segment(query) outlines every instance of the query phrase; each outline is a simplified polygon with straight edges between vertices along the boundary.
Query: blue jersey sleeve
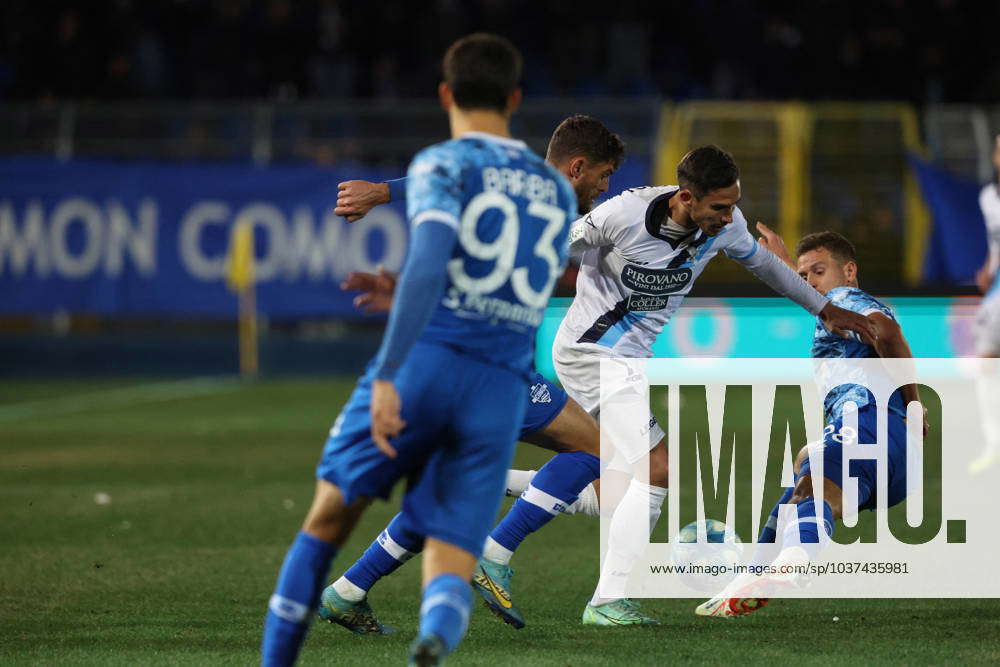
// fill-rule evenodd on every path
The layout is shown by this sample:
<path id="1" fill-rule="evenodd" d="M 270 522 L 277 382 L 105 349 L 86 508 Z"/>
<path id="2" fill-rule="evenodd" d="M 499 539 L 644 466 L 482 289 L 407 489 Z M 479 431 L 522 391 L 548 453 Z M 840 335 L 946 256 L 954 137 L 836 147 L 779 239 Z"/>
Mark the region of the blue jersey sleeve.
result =
<path id="1" fill-rule="evenodd" d="M 444 144 L 431 147 L 420 152 L 413 160 L 408 170 L 406 186 L 407 216 L 413 228 L 427 220 L 436 220 L 457 229 L 463 205 L 463 191 L 462 168 L 459 155 L 453 144 Z"/>
<path id="2" fill-rule="evenodd" d="M 390 201 L 402 201 L 406 199 L 407 177 L 386 181 L 389 191 L 389 197 Z"/>
<path id="3" fill-rule="evenodd" d="M 421 225 L 414 231 L 410 251 L 395 294 L 393 307 L 375 364 L 374 377 L 381 380 L 393 380 L 398 369 L 429 321 L 445 287 L 447 262 L 451 256 L 456 237 L 456 231 L 448 225 L 430 222 Z"/>

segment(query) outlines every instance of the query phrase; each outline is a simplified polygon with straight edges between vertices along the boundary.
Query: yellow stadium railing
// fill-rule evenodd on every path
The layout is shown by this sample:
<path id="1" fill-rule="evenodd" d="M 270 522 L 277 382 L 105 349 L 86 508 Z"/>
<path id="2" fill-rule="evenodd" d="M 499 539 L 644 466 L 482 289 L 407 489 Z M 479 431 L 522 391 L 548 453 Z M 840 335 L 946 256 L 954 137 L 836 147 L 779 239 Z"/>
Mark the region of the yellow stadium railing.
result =
<path id="1" fill-rule="evenodd" d="M 907 153 L 923 155 L 916 112 L 910 105 L 895 103 L 878 104 L 774 102 L 692 102 L 663 107 L 654 165 L 654 179 L 659 185 L 676 182 L 675 167 L 688 150 L 703 143 L 717 143 L 737 154 L 744 174 L 744 195 L 756 192 L 756 207 L 771 215 L 787 244 L 793 248 L 814 217 L 820 225 L 825 221 L 812 192 L 813 171 L 820 171 L 826 157 L 813 153 L 819 138 L 827 151 L 835 149 L 842 134 L 845 154 L 838 156 L 841 173 L 833 173 L 834 184 L 823 182 L 826 192 L 835 187 L 850 187 L 852 182 L 864 182 L 865 173 L 854 173 L 840 185 L 836 177 L 852 165 L 851 155 L 857 156 L 858 168 L 870 171 L 879 188 L 898 188 L 902 221 L 902 257 L 895 279 L 902 277 L 907 284 L 918 285 L 922 277 L 922 262 L 929 232 L 929 216 L 911 167 L 905 159 Z M 865 136 L 875 139 L 882 154 L 865 161 Z M 887 171 L 880 167 L 880 159 L 889 157 Z M 766 183 L 748 183 L 751 177 Z M 869 193 L 868 200 L 879 198 Z"/>

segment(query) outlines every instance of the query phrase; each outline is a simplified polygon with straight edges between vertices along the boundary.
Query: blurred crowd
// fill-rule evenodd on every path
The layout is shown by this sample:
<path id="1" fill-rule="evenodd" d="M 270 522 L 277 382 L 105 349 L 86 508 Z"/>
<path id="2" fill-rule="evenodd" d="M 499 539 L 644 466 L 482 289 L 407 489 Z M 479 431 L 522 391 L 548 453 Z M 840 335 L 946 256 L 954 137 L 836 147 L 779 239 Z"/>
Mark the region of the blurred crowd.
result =
<path id="1" fill-rule="evenodd" d="M 773 2 L 746 0 L 618 0 L 602 3 L 561 0 L 110 0 L 86 2 L 7 0 L 0 4 L 0 97 L 17 99 L 242 98 L 304 99 L 350 97 L 390 99 L 433 95 L 443 49 L 457 36 L 480 29 L 510 36 L 525 54 L 525 90 L 532 95 L 662 95 L 675 98 L 767 99 L 898 99 L 919 103 L 991 101 L 1000 97 L 1000 41 L 994 38 L 1000 19 L 1000 3 L 972 0 L 820 0 Z"/>

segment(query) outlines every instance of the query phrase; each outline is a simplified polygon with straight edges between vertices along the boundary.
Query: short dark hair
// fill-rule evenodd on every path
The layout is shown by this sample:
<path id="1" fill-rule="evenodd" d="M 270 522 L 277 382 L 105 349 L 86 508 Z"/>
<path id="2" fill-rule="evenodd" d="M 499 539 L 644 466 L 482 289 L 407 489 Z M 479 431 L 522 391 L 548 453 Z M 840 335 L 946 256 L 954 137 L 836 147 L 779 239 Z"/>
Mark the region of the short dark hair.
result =
<path id="1" fill-rule="evenodd" d="M 731 154 L 715 145 L 707 145 L 695 149 L 684 156 L 677 168 L 678 183 L 681 188 L 688 189 L 699 198 L 713 191 L 731 186 L 739 180 L 739 170 Z"/>
<path id="2" fill-rule="evenodd" d="M 837 232 L 829 231 L 822 231 L 809 234 L 801 238 L 796 247 L 797 256 L 816 249 L 825 248 L 837 261 L 844 263 L 851 261 L 856 262 L 856 253 L 854 245 L 845 237 Z"/>
<path id="3" fill-rule="evenodd" d="M 592 164 L 611 162 L 615 170 L 619 167 L 624 158 L 625 144 L 617 134 L 611 132 L 601 121 L 591 116 L 576 114 L 565 119 L 555 129 L 549 141 L 545 159 L 553 165 L 559 165 L 568 159 L 583 156 Z"/>
<path id="4" fill-rule="evenodd" d="M 448 48 L 443 60 L 443 74 L 458 107 L 465 109 L 486 109 L 505 112 L 508 97 L 517 89 L 522 70 L 522 57 L 517 48 L 506 38 L 488 33 L 475 33 L 459 39 Z"/>

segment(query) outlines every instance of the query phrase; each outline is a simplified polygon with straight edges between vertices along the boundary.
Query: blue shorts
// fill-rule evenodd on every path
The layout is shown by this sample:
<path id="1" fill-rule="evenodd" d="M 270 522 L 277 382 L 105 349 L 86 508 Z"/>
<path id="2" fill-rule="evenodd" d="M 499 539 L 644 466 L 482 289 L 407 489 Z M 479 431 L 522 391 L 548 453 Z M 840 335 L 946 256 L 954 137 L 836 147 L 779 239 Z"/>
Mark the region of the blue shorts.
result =
<path id="1" fill-rule="evenodd" d="M 543 429 L 562 411 L 569 397 L 562 388 L 550 382 L 539 373 L 535 373 L 535 377 L 529 386 L 527 407 L 521 428 L 519 438 L 521 439 Z"/>
<path id="2" fill-rule="evenodd" d="M 906 499 L 906 423 L 904 418 L 897 413 L 889 411 L 888 440 L 888 507 L 894 506 Z M 824 432 L 823 451 L 823 476 L 843 488 L 843 441 L 846 435 L 843 431 L 843 420 L 842 415 L 828 424 Z M 858 510 L 876 510 L 877 492 L 877 461 L 873 458 L 865 460 L 851 460 L 849 474 L 858 480 Z M 877 442 L 877 408 L 873 405 L 868 405 L 858 411 L 858 434 L 856 442 L 864 444 Z M 810 472 L 810 462 L 807 456 L 800 469 L 799 478 Z"/>
<path id="3" fill-rule="evenodd" d="M 407 423 L 402 433 L 391 441 L 399 454 L 392 460 L 378 450 L 370 436 L 371 369 L 362 377 L 331 430 L 317 469 L 317 476 L 339 487 L 348 504 L 361 497 L 387 498 L 396 482 L 405 478 L 408 482 L 402 509 L 410 526 L 418 533 L 453 544 L 478 557 L 494 521 L 504 493 L 504 484 L 527 401 L 523 375 L 477 361 L 449 348 L 419 341 L 400 369 L 395 384 L 401 400 L 403 419 Z"/>

